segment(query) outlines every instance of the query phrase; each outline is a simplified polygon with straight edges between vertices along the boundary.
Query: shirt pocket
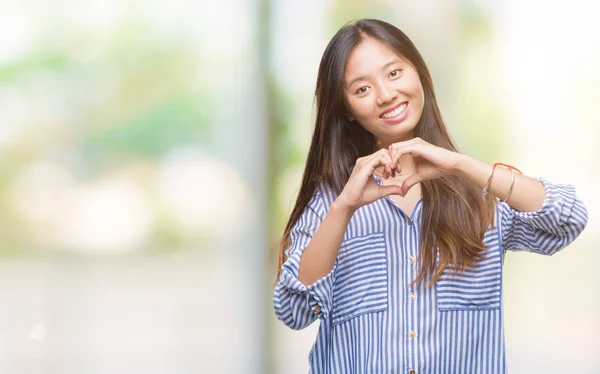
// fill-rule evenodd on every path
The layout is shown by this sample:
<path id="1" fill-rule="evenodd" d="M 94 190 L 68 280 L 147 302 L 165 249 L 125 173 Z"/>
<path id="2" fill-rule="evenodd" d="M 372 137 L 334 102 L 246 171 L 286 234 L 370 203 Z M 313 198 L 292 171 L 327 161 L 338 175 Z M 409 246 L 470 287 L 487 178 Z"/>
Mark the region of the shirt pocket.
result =
<path id="1" fill-rule="evenodd" d="M 440 311 L 463 310 L 491 310 L 500 308 L 501 302 L 502 260 L 502 254 L 500 249 L 497 230 L 487 229 L 484 239 L 484 243 L 488 249 L 483 253 L 484 257 L 477 260 L 476 265 L 466 269 L 464 273 L 459 273 L 450 269 L 446 268 L 436 284 L 437 306 Z"/>
<path id="2" fill-rule="evenodd" d="M 381 231 L 367 235 L 348 239 L 343 242 L 338 256 L 333 293 L 332 324 L 336 325 L 359 315 L 372 312 L 387 310 L 388 294 L 386 248 L 384 235 Z"/>

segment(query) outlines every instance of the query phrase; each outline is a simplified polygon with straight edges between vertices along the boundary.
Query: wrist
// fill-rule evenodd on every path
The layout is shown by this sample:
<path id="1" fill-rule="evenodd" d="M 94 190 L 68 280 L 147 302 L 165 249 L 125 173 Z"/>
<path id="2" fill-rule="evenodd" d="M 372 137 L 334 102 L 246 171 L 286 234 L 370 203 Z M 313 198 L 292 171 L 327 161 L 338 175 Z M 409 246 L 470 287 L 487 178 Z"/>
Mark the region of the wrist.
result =
<path id="1" fill-rule="evenodd" d="M 450 172 L 453 175 L 461 177 L 465 177 L 466 176 L 466 172 L 468 169 L 469 158 L 468 155 L 457 153 L 457 156 L 453 164 Z"/>
<path id="2" fill-rule="evenodd" d="M 489 180 L 491 174 L 493 170 L 493 167 L 475 158 L 465 154 L 461 154 L 455 166 L 454 175 L 467 180 L 480 187 L 484 188 Z"/>
<path id="3" fill-rule="evenodd" d="M 351 218 L 354 213 L 354 212 L 358 209 L 348 204 L 340 197 L 338 197 L 331 205 L 329 211 L 338 214 L 340 214 L 349 219 Z"/>

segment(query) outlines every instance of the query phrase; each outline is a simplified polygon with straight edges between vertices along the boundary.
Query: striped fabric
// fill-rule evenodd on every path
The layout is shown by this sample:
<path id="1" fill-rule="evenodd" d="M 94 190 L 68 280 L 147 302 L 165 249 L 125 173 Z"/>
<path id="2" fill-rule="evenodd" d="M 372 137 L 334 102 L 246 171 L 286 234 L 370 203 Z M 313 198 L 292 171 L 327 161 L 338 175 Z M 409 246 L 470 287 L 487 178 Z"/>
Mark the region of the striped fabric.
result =
<path id="1" fill-rule="evenodd" d="M 502 308 L 502 265 L 506 250 L 521 250 L 550 255 L 565 247 L 579 235 L 587 223 L 587 212 L 572 186 L 552 184 L 541 178 L 546 190 L 546 197 L 542 208 L 536 212 L 517 212 L 504 203 L 499 202 L 496 217 L 498 225 L 486 232 L 484 241 L 489 250 L 476 266 L 458 275 L 447 269 L 434 287 L 408 286 L 417 274 L 416 261 L 421 229 L 421 200 L 417 204 L 411 216 L 407 217 L 390 198 L 381 199 L 358 210 L 350 222 L 333 269 L 329 274 L 308 287 L 297 281 L 300 257 L 336 196 L 322 184 L 292 231 L 292 242 L 273 297 L 275 315 L 292 329 L 303 329 L 320 318 L 320 329 L 308 357 L 310 372 L 315 374 L 390 373 L 506 373 Z M 373 176 L 380 185 L 381 180 Z"/>

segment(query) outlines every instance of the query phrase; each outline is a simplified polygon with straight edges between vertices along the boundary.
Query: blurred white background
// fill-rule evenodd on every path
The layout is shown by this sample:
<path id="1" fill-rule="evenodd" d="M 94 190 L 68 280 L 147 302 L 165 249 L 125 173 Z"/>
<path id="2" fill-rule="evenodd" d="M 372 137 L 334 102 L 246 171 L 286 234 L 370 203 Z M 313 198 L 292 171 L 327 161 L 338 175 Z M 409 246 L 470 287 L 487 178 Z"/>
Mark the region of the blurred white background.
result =
<path id="1" fill-rule="evenodd" d="M 0 10 L 0 326 L 0 374 L 199 373 L 307 373 L 307 356 L 319 324 L 294 332 L 275 320 L 270 299 L 275 272 L 275 249 L 297 192 L 314 121 L 313 94 L 318 64 L 327 42 L 344 23 L 357 18 L 379 18 L 397 25 L 415 42 L 430 68 L 444 117 L 461 150 L 489 163 L 500 161 L 516 165 L 527 174 L 574 185 L 589 209 L 589 226 L 574 244 L 551 258 L 510 252 L 505 261 L 504 294 L 507 358 L 509 373 L 600 373 L 600 345 L 599 198 L 591 192 L 600 182 L 599 168 L 600 67 L 600 6 L 596 1 L 576 0 L 565 3 L 488 0 L 269 1 L 263 0 L 83 1 L 3 0 Z"/>

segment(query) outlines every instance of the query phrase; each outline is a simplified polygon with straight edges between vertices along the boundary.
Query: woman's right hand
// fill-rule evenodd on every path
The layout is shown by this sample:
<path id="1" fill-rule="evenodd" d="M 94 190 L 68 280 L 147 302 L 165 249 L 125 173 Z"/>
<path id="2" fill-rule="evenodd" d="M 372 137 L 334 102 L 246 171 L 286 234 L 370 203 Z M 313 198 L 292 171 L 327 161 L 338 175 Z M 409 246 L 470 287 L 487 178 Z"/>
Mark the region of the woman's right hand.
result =
<path id="1" fill-rule="evenodd" d="M 401 186 L 397 185 L 380 186 L 371 176 L 379 166 L 384 166 L 384 174 L 394 177 L 395 172 L 391 168 L 392 161 L 387 149 L 381 149 L 373 154 L 357 159 L 355 166 L 343 190 L 338 197 L 337 201 L 349 210 L 354 211 L 365 205 L 392 194 L 402 194 Z"/>

